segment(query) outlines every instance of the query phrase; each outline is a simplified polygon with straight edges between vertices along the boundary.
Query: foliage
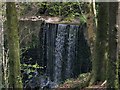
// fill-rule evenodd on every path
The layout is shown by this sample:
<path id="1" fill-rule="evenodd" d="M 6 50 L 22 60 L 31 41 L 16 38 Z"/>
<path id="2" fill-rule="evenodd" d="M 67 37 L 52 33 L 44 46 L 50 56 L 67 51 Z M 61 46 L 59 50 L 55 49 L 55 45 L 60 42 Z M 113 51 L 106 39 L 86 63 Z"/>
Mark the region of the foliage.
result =
<path id="1" fill-rule="evenodd" d="M 44 67 L 39 66 L 37 63 L 33 65 L 29 64 L 24 64 L 26 63 L 22 64 L 21 65 L 21 69 L 23 82 L 24 84 L 28 82 L 36 75 L 38 75 L 38 73 L 37 69 L 42 69 Z"/>
<path id="2" fill-rule="evenodd" d="M 40 2 L 42 3 L 38 2 L 30 3 L 31 2 L 27 3 L 29 2 L 25 3 L 21 3 L 19 4 L 19 8 L 20 16 L 26 16 L 28 12 L 29 13 L 33 13 L 30 15 L 35 16 L 40 16 L 38 15 L 42 16 L 40 15 L 47 16 L 56 16 L 64 18 L 68 21 L 77 17 L 80 17 L 80 20 L 84 22 L 85 22 L 84 14 L 88 13 L 87 12 L 87 7 L 88 9 L 87 4 L 88 3 L 80 2 Z M 35 10 L 36 8 L 36 12 L 32 12 Z"/>

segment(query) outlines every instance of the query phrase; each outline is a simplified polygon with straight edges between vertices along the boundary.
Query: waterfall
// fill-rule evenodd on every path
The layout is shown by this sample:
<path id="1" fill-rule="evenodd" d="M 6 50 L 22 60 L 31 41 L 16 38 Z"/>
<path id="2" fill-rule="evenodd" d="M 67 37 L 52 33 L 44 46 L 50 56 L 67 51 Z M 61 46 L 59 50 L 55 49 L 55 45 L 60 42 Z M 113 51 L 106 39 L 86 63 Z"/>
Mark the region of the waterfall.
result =
<path id="1" fill-rule="evenodd" d="M 67 49 L 68 51 L 67 60 L 66 73 L 66 78 L 70 78 L 71 77 L 73 73 L 72 72 L 72 67 L 73 65 L 71 64 L 75 63 L 72 61 L 75 60 L 76 51 L 75 48 L 76 39 L 77 37 L 76 36 L 78 35 L 76 35 L 78 31 L 78 26 L 72 25 L 70 25 L 69 34 L 68 41 L 68 45 Z"/>
<path id="2" fill-rule="evenodd" d="M 84 72 L 88 72 L 90 67 L 87 68 L 86 66 L 89 64 L 91 64 L 90 61 L 90 50 L 86 40 L 85 33 L 84 35 L 86 29 L 85 26 L 81 25 L 82 26 L 75 25 L 61 24 L 57 24 L 47 23 L 45 24 L 44 24 L 40 31 L 40 46 L 39 44 L 40 50 L 40 55 L 39 65 L 45 66 L 44 67 L 45 70 L 44 70 L 48 77 L 50 77 L 50 80 L 54 81 L 55 83 L 59 84 L 66 79 L 76 77 L 81 73 Z M 81 67 L 83 66 L 84 68 Z"/>
<path id="3" fill-rule="evenodd" d="M 64 45 L 65 41 L 64 43 L 65 39 L 65 33 L 66 25 L 60 24 L 59 23 L 58 28 L 56 40 L 55 47 L 56 45 L 55 50 L 55 79 L 54 79 L 57 84 L 60 80 L 61 82 L 61 73 L 62 67 L 63 57 L 62 53 L 63 54 Z"/>

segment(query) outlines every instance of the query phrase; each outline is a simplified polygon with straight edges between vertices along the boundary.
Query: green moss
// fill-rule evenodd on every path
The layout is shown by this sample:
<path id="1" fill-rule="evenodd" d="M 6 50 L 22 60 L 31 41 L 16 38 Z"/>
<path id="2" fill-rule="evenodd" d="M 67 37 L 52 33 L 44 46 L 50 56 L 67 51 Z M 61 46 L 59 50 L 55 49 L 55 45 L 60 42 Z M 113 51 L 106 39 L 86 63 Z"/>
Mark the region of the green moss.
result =
<path id="1" fill-rule="evenodd" d="M 11 2 L 8 3 L 7 1 L 6 7 L 7 9 L 6 8 L 7 20 L 7 32 L 8 40 L 9 56 L 9 87 L 14 88 L 21 88 L 22 90 L 22 86 L 20 71 L 20 52 L 19 54 L 20 50 L 19 45 L 18 28 L 18 24 L 17 13 L 15 7 L 15 3 Z"/>
<path id="2" fill-rule="evenodd" d="M 88 86 L 90 77 L 91 76 L 90 73 L 82 73 L 84 74 L 80 74 L 78 78 L 74 79 L 73 78 L 69 79 L 68 79 L 63 83 L 65 84 L 60 85 L 60 87 L 72 89 L 70 90 L 78 90 Z"/>
<path id="3" fill-rule="evenodd" d="M 107 38 L 108 26 L 108 3 L 106 3 L 102 2 L 104 3 L 99 3 L 98 14 L 98 25 L 96 35 L 95 47 L 94 54 L 92 62 L 92 75 L 93 73 L 90 84 L 95 84 L 97 82 L 104 81 L 106 78 L 106 60 L 107 60 L 105 55 L 107 51 L 107 40 L 108 36 Z"/>
<path id="4" fill-rule="evenodd" d="M 115 88 L 115 90 L 119 90 L 119 86 L 118 71 L 118 61 L 119 63 L 118 56 L 117 57 L 118 53 L 117 48 L 118 50 L 117 45 L 117 39 L 115 38 L 119 37 L 117 35 L 117 28 L 115 27 L 117 23 L 118 9 L 118 3 L 116 2 L 114 3 L 109 3 L 109 17 L 110 15 L 109 20 L 109 37 L 108 42 L 109 44 L 108 47 L 109 45 L 108 54 L 109 57 L 108 58 L 108 63 L 107 67 L 108 65 L 107 70 L 107 87 L 110 88 Z"/>

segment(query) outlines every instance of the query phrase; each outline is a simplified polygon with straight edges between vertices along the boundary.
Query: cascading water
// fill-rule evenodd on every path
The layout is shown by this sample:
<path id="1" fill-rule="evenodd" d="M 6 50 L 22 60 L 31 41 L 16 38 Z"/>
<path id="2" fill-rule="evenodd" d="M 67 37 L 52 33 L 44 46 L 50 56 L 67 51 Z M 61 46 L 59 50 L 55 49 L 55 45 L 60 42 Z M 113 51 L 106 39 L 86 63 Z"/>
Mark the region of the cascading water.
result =
<path id="1" fill-rule="evenodd" d="M 55 68 L 54 66 L 55 70 L 54 73 L 55 71 L 54 76 L 55 76 L 54 80 L 56 83 L 60 83 L 58 82 L 61 81 L 61 75 L 62 67 L 63 57 L 62 53 L 63 54 L 64 45 L 65 41 L 64 43 L 65 39 L 65 33 L 66 25 L 60 24 L 59 23 L 58 28 L 56 40 L 55 47 Z"/>
<path id="2" fill-rule="evenodd" d="M 84 35 L 84 31 L 86 30 L 85 26 L 72 25 L 64 24 L 54 24 L 46 23 L 42 28 L 40 31 L 40 51 L 40 60 L 37 62 L 41 62 L 38 64 L 46 68 L 44 73 L 46 73 L 49 78 L 50 76 L 50 80 L 58 84 L 59 84 L 66 79 L 73 77 L 77 77 L 80 73 L 89 71 L 90 69 L 90 67 L 86 67 L 88 64 L 92 64 L 90 62 L 90 54 L 89 47 L 87 43 L 86 37 Z M 81 67 L 84 66 L 84 67 L 84 68 Z"/>
<path id="3" fill-rule="evenodd" d="M 78 26 L 72 25 L 70 25 L 69 33 L 68 42 L 68 48 L 67 46 L 68 53 L 67 57 L 67 61 L 66 65 L 67 63 L 66 70 L 66 78 L 69 78 L 73 76 L 72 73 L 73 75 L 72 69 L 73 71 L 72 67 L 73 65 L 72 64 L 74 63 L 76 52 L 75 48 L 77 48 L 75 46 L 77 37 L 76 36 L 78 35 L 76 35 L 78 32 Z"/>

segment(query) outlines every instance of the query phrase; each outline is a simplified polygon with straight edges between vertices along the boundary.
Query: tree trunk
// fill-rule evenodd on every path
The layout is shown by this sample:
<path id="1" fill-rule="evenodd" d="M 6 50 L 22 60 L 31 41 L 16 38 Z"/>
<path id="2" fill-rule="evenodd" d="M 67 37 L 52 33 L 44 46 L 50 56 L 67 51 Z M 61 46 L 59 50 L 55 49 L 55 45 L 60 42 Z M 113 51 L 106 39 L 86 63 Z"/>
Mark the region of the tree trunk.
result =
<path id="1" fill-rule="evenodd" d="M 3 83 L 2 78 L 3 80 L 3 67 L 2 63 L 4 59 L 4 33 L 2 32 L 4 32 L 3 28 L 3 24 L 4 20 L 3 19 L 3 15 L 0 15 L 0 89 L 3 88 Z M 2 7 L 3 3 L 1 3 L 0 6 L 1 10 L 0 8 L 1 12 L 2 12 L 3 12 L 3 8 Z M 4 13 L 2 13 L 2 14 L 3 14 Z"/>
<path id="2" fill-rule="evenodd" d="M 118 84 L 119 82 L 119 89 L 120 87 L 120 3 L 119 1 L 118 12 L 117 22 L 118 24 L 118 75 L 119 79 L 118 77 L 119 81 Z"/>
<path id="3" fill-rule="evenodd" d="M 0 89 L 2 87 L 2 45 L 0 45 Z M 1 33 L 2 31 L 0 31 L 0 44 L 1 44 L 2 40 L 1 41 L 2 37 L 1 37 L 2 33 Z M 0 28 L 0 30 L 3 30 Z M 1 22 L 0 22 L 1 25 Z M 1 26 L 0 27 L 1 27 Z"/>
<path id="4" fill-rule="evenodd" d="M 8 41 L 9 57 L 9 63 L 8 61 L 9 65 L 9 88 L 14 88 L 12 89 L 18 88 L 22 89 L 22 83 L 20 73 L 20 55 L 19 51 L 20 53 L 19 44 L 18 29 L 18 21 L 16 9 L 15 4 L 14 2 L 8 2 L 6 3 L 6 7 L 7 23 L 7 33 Z"/>
<path id="5" fill-rule="evenodd" d="M 3 26 L 2 17 L 0 17 L 1 21 L 0 22 L 0 90 L 2 87 L 2 61 L 3 51 L 2 53 L 3 49 Z"/>
<path id="6" fill-rule="evenodd" d="M 109 33 L 108 48 L 109 48 L 108 51 L 108 57 L 109 55 L 108 60 L 108 61 L 107 65 L 108 63 L 107 68 L 107 86 L 110 90 L 110 88 L 115 88 L 115 90 L 116 90 L 120 89 L 118 87 L 118 76 L 117 63 L 118 65 L 117 60 L 118 60 L 117 55 L 118 54 L 117 51 L 118 53 L 117 48 L 117 26 L 116 28 L 117 24 L 118 9 L 118 2 L 113 2 L 111 3 L 110 1 L 109 6 Z"/>
<path id="7" fill-rule="evenodd" d="M 98 82 L 103 81 L 105 80 L 106 72 L 106 57 L 107 39 L 108 23 L 108 3 L 104 2 L 100 2 L 102 3 L 99 3 L 98 14 L 97 29 L 96 33 L 95 48 L 93 53 L 94 55 L 92 63 L 92 77 L 90 82 L 90 86 L 92 84 L 96 84 Z"/>
<path id="8" fill-rule="evenodd" d="M 86 14 L 87 18 L 87 29 L 88 43 L 90 47 L 91 53 L 92 54 L 93 53 L 94 43 L 95 39 L 94 41 L 95 37 L 96 25 L 96 13 L 95 6 L 95 2 L 96 1 L 92 0 L 94 2 L 89 2 L 87 9 L 87 16 Z"/>

